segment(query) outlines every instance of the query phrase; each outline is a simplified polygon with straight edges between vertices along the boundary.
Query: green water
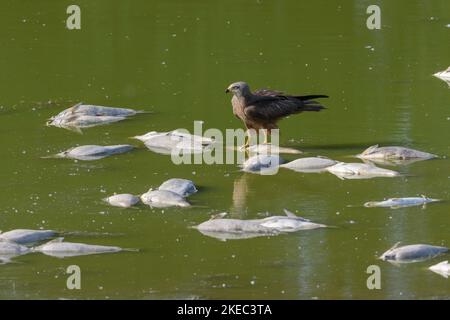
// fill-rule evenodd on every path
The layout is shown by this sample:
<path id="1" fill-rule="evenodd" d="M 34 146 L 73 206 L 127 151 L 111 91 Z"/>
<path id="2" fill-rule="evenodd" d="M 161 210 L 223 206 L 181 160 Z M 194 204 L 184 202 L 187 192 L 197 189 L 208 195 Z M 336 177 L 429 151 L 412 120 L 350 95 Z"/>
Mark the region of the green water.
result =
<path id="1" fill-rule="evenodd" d="M 404 177 L 343 181 L 330 174 L 302 174 L 282 169 L 275 177 L 239 173 L 237 165 L 174 165 L 169 158 L 146 150 L 140 142 L 126 138 L 153 130 L 166 131 L 178 128 L 193 129 L 193 120 L 204 120 L 204 128 L 239 128 L 243 125 L 232 115 L 230 97 L 223 93 L 230 82 L 246 80 L 254 89 L 267 86 L 298 94 L 329 94 L 325 112 L 294 116 L 281 122 L 281 145 L 300 149 L 308 156 L 321 155 L 344 161 L 372 144 L 403 145 L 445 156 L 449 154 L 450 92 L 446 84 L 430 75 L 450 65 L 450 1 L 375 1 L 382 8 L 382 30 L 366 29 L 366 9 L 373 1 L 100 1 L 76 1 L 82 12 L 81 30 L 68 31 L 65 27 L 67 1 L 21 1 L 3 0 L 0 18 L 0 137 L 0 229 L 46 228 L 79 233 L 65 238 L 69 241 L 137 248 L 141 251 L 58 259 L 39 254 L 24 255 L 0 267 L 0 299 L 38 298 L 99 299 L 109 298 L 144 299 L 190 298 L 211 299 L 229 298 L 276 299 L 369 299 L 450 298 L 449 280 L 426 269 L 445 258 L 397 267 L 375 258 L 398 241 L 450 246 L 449 217 L 450 202 L 397 210 L 360 207 L 363 202 L 391 197 L 420 195 L 449 200 L 450 168 L 447 158 L 395 167 Z M 313 230 L 278 236 L 224 242 L 204 236 L 190 227 L 221 211 L 231 212 L 233 217 L 253 218 L 263 211 L 279 215 L 285 207 L 305 217 L 338 228 Z M 100 199 L 117 191 L 139 194 L 171 177 L 191 178 L 201 190 L 190 198 L 195 207 L 163 210 L 144 207 L 123 209 L 107 206 Z M 92 104 L 127 107 L 154 111 L 115 124 L 87 129 L 82 135 L 59 128 L 44 126 L 47 118 L 80 101 Z M 40 158 L 82 144 L 114 144 L 131 143 L 139 147 L 138 151 L 91 162 Z M 76 264 L 82 269 L 82 290 L 67 290 L 65 268 Z M 368 290 L 366 267 L 375 264 L 381 266 L 381 290 Z"/>

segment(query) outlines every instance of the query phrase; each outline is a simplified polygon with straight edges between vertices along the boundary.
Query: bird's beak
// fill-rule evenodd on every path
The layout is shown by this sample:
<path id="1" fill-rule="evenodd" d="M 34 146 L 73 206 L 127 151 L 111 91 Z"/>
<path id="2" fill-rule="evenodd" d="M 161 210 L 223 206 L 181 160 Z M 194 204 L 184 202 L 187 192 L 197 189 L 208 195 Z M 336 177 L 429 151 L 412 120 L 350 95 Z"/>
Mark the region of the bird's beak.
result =
<path id="1" fill-rule="evenodd" d="M 225 91 L 225 93 L 229 93 L 230 91 L 228 87 Z"/>

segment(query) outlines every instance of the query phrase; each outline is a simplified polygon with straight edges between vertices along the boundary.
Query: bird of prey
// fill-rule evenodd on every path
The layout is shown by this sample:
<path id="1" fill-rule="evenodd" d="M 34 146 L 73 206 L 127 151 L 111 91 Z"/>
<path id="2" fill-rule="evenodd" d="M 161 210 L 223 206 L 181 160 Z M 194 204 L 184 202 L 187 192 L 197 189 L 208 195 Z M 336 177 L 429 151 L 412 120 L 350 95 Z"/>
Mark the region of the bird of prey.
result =
<path id="1" fill-rule="evenodd" d="M 243 121 L 247 130 L 253 129 L 257 131 L 263 130 L 265 138 L 264 143 L 267 143 L 272 130 L 278 128 L 276 123 L 281 119 L 292 114 L 300 113 L 306 111 L 319 111 L 326 108 L 312 99 L 321 98 L 328 98 L 328 95 L 312 95 L 298 96 L 286 95 L 281 92 L 267 89 L 262 89 L 251 92 L 248 84 L 244 82 L 236 82 L 229 85 L 225 92 L 231 92 L 233 96 L 231 101 L 234 115 Z M 247 136 L 243 148 L 249 147 L 249 137 Z"/>

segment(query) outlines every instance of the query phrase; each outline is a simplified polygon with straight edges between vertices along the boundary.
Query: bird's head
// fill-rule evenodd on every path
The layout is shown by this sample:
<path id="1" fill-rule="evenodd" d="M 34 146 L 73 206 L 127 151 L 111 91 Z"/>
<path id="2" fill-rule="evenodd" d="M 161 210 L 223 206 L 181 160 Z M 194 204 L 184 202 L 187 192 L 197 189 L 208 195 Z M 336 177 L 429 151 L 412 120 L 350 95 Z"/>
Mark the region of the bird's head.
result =
<path id="1" fill-rule="evenodd" d="M 229 85 L 225 92 L 228 93 L 230 92 L 237 97 L 244 96 L 250 93 L 250 89 L 247 83 L 240 81 L 241 82 L 236 82 Z"/>

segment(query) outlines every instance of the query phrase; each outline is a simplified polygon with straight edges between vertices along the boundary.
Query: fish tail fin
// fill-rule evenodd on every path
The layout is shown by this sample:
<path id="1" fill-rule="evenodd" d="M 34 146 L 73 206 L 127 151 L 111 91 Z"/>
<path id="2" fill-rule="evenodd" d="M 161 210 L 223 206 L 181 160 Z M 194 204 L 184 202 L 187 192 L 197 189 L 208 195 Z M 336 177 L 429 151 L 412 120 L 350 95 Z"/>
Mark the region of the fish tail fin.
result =
<path id="1" fill-rule="evenodd" d="M 140 252 L 140 249 L 134 248 L 122 248 L 122 251 L 131 252 Z"/>
<path id="2" fill-rule="evenodd" d="M 60 153 L 51 155 L 47 156 L 43 156 L 39 158 L 43 159 L 57 159 L 64 158 L 64 154 L 63 153 Z"/>
<path id="3" fill-rule="evenodd" d="M 136 110 L 136 114 L 152 114 L 156 113 L 154 111 L 140 110 Z"/>

